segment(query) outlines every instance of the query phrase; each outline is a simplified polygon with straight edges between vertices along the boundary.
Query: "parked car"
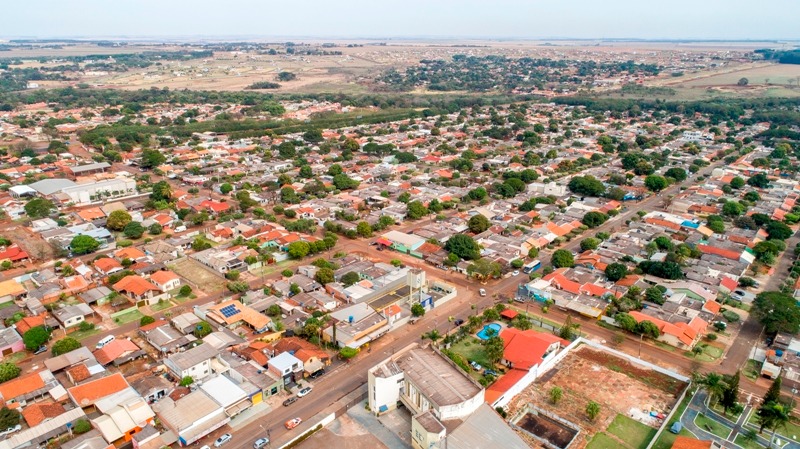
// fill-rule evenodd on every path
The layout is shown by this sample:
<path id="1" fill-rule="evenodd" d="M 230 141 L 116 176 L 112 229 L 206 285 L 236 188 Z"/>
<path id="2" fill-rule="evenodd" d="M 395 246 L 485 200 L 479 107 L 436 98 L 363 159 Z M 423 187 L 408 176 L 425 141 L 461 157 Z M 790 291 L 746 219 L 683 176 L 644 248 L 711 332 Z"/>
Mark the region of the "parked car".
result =
<path id="1" fill-rule="evenodd" d="M 293 396 L 288 398 L 284 401 L 283 402 L 283 406 L 288 406 L 297 401 L 299 399 L 295 396 Z"/>
<path id="2" fill-rule="evenodd" d="M 46 345 L 42 345 L 32 354 L 37 355 L 46 352 L 48 348 L 47 347 Z"/>
<path id="3" fill-rule="evenodd" d="M 482 288 L 479 289 L 479 294 L 481 297 L 485 297 L 486 295 L 486 290 Z"/>
<path id="4" fill-rule="evenodd" d="M 518 276 L 520 273 L 520 271 L 518 270 L 514 270 L 512 273 L 513 276 Z"/>
<path id="5" fill-rule="evenodd" d="M 0 436 L 5 436 L 18 431 L 21 430 L 21 426 L 22 425 L 18 424 L 5 430 L 1 432 L 0 431 Z"/>
<path id="6" fill-rule="evenodd" d="M 301 398 L 309 394 L 312 390 L 312 388 L 310 387 L 306 387 L 300 390 L 299 390 L 296 396 L 299 398 Z"/>
<path id="7" fill-rule="evenodd" d="M 256 449 L 260 449 L 269 444 L 269 439 L 267 438 L 260 438 L 253 443 L 253 448 Z"/>
<path id="8" fill-rule="evenodd" d="M 205 445 L 200 448 L 201 449 L 211 449 L 210 446 L 206 445 Z"/>
<path id="9" fill-rule="evenodd" d="M 498 377 L 498 373 L 495 371 L 491 369 L 485 369 L 484 371 L 484 375 Z"/>
<path id="10" fill-rule="evenodd" d="M 214 447 L 219 447 L 228 442 L 232 439 L 232 435 L 230 433 L 226 433 L 219 437 L 214 443 Z"/>
<path id="11" fill-rule="evenodd" d="M 457 319 L 454 321 L 454 325 L 457 326 L 459 326 L 463 324 L 464 322 L 464 320 L 462 319 Z"/>
<path id="12" fill-rule="evenodd" d="M 290 430 L 298 426 L 302 421 L 302 419 L 298 417 L 292 419 L 285 422 L 285 427 L 289 430 Z"/>
<path id="13" fill-rule="evenodd" d="M 321 369 L 316 371 L 312 373 L 309 377 L 312 379 L 316 379 L 320 377 L 325 374 L 325 372 L 324 368 Z"/>
<path id="14" fill-rule="evenodd" d="M 482 366 L 476 362 L 471 360 L 470 365 L 475 371 L 480 371 L 482 368 Z"/>

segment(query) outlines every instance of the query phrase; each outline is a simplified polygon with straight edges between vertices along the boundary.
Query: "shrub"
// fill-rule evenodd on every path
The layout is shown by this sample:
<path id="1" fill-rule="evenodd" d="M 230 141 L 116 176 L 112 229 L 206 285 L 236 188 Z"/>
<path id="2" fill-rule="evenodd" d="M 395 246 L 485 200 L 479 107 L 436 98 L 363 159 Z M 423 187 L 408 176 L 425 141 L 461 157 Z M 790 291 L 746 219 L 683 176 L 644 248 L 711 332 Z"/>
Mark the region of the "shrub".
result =
<path id="1" fill-rule="evenodd" d="M 738 322 L 740 320 L 740 316 L 736 313 L 732 311 L 728 310 L 726 310 L 722 312 L 723 317 L 729 322 L 732 323 Z"/>
<path id="2" fill-rule="evenodd" d="M 92 428 L 92 427 L 88 420 L 84 419 L 77 419 L 73 424 L 72 430 L 76 434 L 81 434 L 89 432 Z"/>
<path id="3" fill-rule="evenodd" d="M 93 330 L 95 328 L 95 324 L 86 321 L 82 321 L 79 325 L 79 330 L 84 332 Z"/>

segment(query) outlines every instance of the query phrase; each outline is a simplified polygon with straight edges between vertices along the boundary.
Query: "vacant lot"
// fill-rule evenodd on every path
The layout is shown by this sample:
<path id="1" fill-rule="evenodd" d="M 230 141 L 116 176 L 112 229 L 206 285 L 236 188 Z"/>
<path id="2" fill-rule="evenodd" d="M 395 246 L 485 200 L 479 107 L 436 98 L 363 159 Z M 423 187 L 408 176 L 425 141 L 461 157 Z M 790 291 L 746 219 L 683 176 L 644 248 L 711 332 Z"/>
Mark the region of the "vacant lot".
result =
<path id="1" fill-rule="evenodd" d="M 581 346 L 571 353 L 551 371 L 547 373 L 519 395 L 509 405 L 510 416 L 514 416 L 530 404 L 556 414 L 580 427 L 582 432 L 571 447 L 597 449 L 616 447 L 634 449 L 644 448 L 652 438 L 661 422 L 649 416 L 650 411 L 668 414 L 686 384 L 659 373 L 633 364 L 612 354 L 585 346 Z M 590 400 L 600 405 L 600 414 L 593 422 L 588 419 L 585 410 Z M 555 386 L 563 391 L 563 398 L 556 405 L 550 401 L 549 392 Z"/>
<path id="2" fill-rule="evenodd" d="M 351 418 L 348 414 L 343 414 L 332 423 L 315 434 L 297 446 L 300 449 L 308 449 L 325 447 L 341 449 L 385 449 L 386 447 L 379 439 L 374 436 L 365 428 Z"/>
<path id="3" fill-rule="evenodd" d="M 209 294 L 219 291 L 223 289 L 227 281 L 221 276 L 212 271 L 193 259 L 188 258 L 184 258 L 168 266 L 169 268 L 188 281 L 195 293 L 201 293 Z"/>

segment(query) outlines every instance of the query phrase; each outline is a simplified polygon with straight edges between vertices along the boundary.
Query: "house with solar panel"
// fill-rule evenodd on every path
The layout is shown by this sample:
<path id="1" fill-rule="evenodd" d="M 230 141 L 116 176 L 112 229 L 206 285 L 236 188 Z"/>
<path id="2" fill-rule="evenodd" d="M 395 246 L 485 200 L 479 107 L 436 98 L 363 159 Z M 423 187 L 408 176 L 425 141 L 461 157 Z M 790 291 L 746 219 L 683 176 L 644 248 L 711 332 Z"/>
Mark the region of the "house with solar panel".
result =
<path id="1" fill-rule="evenodd" d="M 236 300 L 230 300 L 208 307 L 205 311 L 206 319 L 209 323 L 218 327 L 233 330 L 244 327 L 257 334 L 263 333 L 269 330 L 272 322 L 269 317 Z"/>

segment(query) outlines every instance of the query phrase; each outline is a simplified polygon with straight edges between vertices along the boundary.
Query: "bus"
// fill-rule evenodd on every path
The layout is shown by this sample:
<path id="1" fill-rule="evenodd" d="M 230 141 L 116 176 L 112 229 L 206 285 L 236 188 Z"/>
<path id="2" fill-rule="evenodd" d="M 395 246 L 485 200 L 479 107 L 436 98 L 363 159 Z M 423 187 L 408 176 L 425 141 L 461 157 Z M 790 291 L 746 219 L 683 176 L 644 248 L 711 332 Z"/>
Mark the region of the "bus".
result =
<path id="1" fill-rule="evenodd" d="M 524 266 L 523 271 L 525 274 L 529 274 L 541 268 L 541 261 L 539 260 L 535 260 L 532 262 Z"/>

